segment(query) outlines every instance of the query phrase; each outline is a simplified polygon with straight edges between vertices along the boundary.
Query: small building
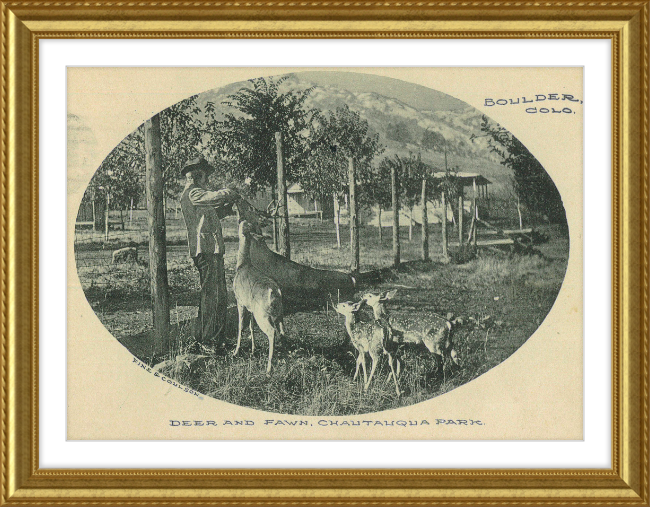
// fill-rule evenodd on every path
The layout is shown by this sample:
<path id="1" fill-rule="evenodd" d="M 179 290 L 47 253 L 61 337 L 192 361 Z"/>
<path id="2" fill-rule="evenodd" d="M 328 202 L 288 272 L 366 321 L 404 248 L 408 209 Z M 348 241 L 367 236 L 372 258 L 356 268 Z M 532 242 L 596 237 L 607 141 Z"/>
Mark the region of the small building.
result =
<path id="1" fill-rule="evenodd" d="M 463 193 L 463 198 L 464 208 L 471 212 L 471 206 L 475 199 L 476 205 L 481 214 L 487 217 L 489 216 L 490 202 L 488 187 L 491 183 L 487 178 L 478 173 L 459 172 L 455 173 L 451 173 L 452 178 L 457 181 L 457 183 Z M 441 179 L 446 177 L 448 173 L 442 172 L 436 172 L 433 177 Z M 469 195 L 466 195 L 465 190 L 468 186 L 470 188 Z M 469 208 L 466 201 L 469 197 Z"/>
<path id="2" fill-rule="evenodd" d="M 288 207 L 288 212 L 290 216 L 301 217 L 318 217 L 322 219 L 323 209 L 318 200 L 310 198 L 299 183 L 295 183 L 287 189 Z"/>

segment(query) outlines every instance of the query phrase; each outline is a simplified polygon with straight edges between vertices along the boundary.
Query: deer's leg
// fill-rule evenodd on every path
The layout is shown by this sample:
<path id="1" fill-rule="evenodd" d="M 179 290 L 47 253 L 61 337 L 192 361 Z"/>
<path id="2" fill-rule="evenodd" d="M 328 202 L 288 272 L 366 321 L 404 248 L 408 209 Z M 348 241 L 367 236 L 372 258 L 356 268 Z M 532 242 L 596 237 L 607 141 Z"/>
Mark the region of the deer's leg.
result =
<path id="1" fill-rule="evenodd" d="M 254 353 L 254 328 L 253 319 L 249 317 L 250 339 L 251 337 L 251 355 L 255 354 Z"/>
<path id="2" fill-rule="evenodd" d="M 394 372 L 392 366 L 390 367 L 391 371 L 388 374 L 385 381 L 385 385 L 386 383 L 387 385 L 394 376 Z M 389 365 L 393 364 L 392 363 L 392 357 L 390 353 L 386 350 L 384 348 L 384 355 L 388 355 Z"/>
<path id="3" fill-rule="evenodd" d="M 436 365 L 437 373 L 438 376 L 442 375 L 443 379 L 443 383 L 446 379 L 444 365 L 445 362 L 443 357 L 441 355 L 437 354 L 433 354 Z"/>
<path id="4" fill-rule="evenodd" d="M 245 321 L 250 318 L 250 314 L 246 307 L 238 303 L 238 331 L 237 344 L 235 349 L 232 355 L 237 355 L 241 342 L 241 338 L 243 329 L 247 322 Z M 252 320 L 251 325 L 252 327 Z"/>
<path id="5" fill-rule="evenodd" d="M 393 365 L 393 359 L 392 355 L 388 352 L 388 359 L 391 372 L 389 376 L 390 379 L 391 374 L 394 380 L 397 396 L 401 394 L 398 383 L 397 378 Z M 397 361 L 399 365 L 399 361 L 397 360 Z"/>
<path id="6" fill-rule="evenodd" d="M 257 320 L 258 325 L 267 336 L 269 343 L 269 353 L 266 372 L 269 374 L 271 370 L 271 365 L 274 347 L 274 340 L 276 331 L 275 327 L 271 321 L 267 318 L 263 320 Z"/>
<path id="7" fill-rule="evenodd" d="M 359 372 L 359 368 L 361 364 L 362 358 L 362 354 L 363 353 L 359 352 L 356 361 L 356 366 L 355 373 L 353 379 L 353 381 L 355 381 L 357 377 Z"/>
<path id="8" fill-rule="evenodd" d="M 371 354 L 372 364 L 370 375 L 368 380 L 366 384 L 365 385 L 364 390 L 368 391 L 367 390 L 371 382 L 376 368 L 377 362 L 377 358 L 375 354 Z"/>
<path id="9" fill-rule="evenodd" d="M 367 383 L 367 374 L 366 369 L 365 352 L 361 351 L 360 352 L 361 363 L 362 367 L 364 376 L 364 387 Z"/>

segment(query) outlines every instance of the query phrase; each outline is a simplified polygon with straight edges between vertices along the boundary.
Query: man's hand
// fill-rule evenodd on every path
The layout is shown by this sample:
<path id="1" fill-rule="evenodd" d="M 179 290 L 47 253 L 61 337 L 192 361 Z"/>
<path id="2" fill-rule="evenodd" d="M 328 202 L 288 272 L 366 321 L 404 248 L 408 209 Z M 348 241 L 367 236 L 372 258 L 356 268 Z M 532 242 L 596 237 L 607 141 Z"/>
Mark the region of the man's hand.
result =
<path id="1" fill-rule="evenodd" d="M 225 188 L 223 191 L 223 195 L 232 203 L 236 203 L 240 201 L 241 197 L 239 193 L 229 188 Z"/>

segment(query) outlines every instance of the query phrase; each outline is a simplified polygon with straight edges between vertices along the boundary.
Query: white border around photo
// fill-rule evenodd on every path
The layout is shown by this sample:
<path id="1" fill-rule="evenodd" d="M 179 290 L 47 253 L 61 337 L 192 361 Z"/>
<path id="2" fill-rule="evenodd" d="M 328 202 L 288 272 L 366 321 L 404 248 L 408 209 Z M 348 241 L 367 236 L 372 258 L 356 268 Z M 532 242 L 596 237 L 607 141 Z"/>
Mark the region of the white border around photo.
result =
<path id="1" fill-rule="evenodd" d="M 611 466 L 611 44 L 609 40 L 322 40 L 41 40 L 39 49 L 40 67 L 40 197 L 40 334 L 39 338 L 40 384 L 40 420 L 39 443 L 41 467 L 245 468 L 290 467 L 429 468 L 582 467 L 605 468 Z M 333 441 L 119 441 L 66 441 L 66 306 L 65 295 L 66 235 L 66 66 L 123 66 L 133 66 L 509 66 L 581 66 L 585 68 L 584 221 L 584 332 L 584 441 L 383 441 L 379 442 Z"/>

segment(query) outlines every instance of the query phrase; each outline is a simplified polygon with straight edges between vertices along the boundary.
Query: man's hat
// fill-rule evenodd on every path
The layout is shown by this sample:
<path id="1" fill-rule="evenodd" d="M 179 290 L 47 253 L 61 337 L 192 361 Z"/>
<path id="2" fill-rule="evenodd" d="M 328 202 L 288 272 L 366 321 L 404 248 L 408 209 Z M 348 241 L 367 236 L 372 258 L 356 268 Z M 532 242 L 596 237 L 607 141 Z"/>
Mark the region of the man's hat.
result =
<path id="1" fill-rule="evenodd" d="M 208 175 L 215 171 L 214 167 L 213 167 L 202 157 L 192 159 L 188 160 L 183 166 L 181 170 L 181 176 L 185 176 L 187 172 L 191 171 L 202 170 Z"/>

